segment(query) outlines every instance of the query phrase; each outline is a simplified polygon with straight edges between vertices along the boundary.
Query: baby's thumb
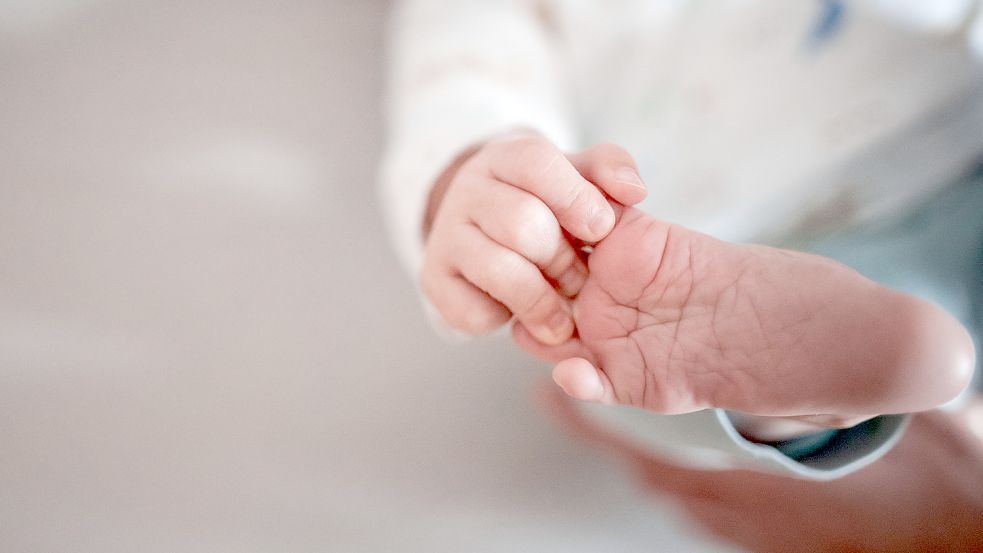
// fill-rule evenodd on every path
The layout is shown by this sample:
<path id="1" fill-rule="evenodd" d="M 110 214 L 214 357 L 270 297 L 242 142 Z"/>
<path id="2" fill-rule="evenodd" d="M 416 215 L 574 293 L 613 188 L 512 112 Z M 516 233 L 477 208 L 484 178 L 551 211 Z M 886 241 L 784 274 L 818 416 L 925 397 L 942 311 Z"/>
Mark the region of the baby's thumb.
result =
<path id="1" fill-rule="evenodd" d="M 581 175 L 619 203 L 626 205 L 634 205 L 642 201 L 647 196 L 647 189 L 640 176 L 634 159 L 625 149 L 613 144 L 599 144 L 566 157 Z"/>

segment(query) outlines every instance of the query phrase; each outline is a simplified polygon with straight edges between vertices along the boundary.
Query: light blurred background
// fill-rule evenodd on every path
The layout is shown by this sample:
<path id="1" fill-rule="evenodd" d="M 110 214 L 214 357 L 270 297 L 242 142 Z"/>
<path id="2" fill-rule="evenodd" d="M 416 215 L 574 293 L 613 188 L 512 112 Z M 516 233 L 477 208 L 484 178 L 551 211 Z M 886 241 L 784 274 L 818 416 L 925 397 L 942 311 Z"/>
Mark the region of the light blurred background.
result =
<path id="1" fill-rule="evenodd" d="M 382 140 L 379 114 L 385 2 L 304 0 L 285 4 L 233 1 L 4 0 L 0 5 L 0 550 L 9 552 L 154 551 L 734 551 L 710 542 L 680 515 L 638 490 L 618 465 L 558 430 L 537 408 L 530 394 L 548 371 L 498 339 L 461 347 L 445 344 L 428 329 L 411 286 L 385 240 L 373 182 Z"/>

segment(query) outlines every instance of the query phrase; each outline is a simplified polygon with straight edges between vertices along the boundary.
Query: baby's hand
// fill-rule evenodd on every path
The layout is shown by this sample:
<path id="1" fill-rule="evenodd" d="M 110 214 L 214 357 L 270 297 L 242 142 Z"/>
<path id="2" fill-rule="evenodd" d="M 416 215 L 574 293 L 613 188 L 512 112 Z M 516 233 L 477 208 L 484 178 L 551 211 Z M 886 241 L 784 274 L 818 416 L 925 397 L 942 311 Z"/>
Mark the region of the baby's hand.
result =
<path id="1" fill-rule="evenodd" d="M 586 267 L 570 239 L 577 239 L 589 244 L 604 238 L 615 225 L 615 214 L 603 193 L 624 204 L 637 204 L 646 194 L 632 157 L 619 147 L 605 144 L 568 156 L 538 134 L 511 134 L 486 143 L 446 172 L 431 196 L 432 222 L 429 226 L 421 282 L 422 290 L 450 326 L 471 335 L 486 333 L 507 323 L 513 315 L 539 340 L 552 345 L 566 341 L 573 334 L 574 324 L 566 297 L 575 296 L 586 279 Z"/>

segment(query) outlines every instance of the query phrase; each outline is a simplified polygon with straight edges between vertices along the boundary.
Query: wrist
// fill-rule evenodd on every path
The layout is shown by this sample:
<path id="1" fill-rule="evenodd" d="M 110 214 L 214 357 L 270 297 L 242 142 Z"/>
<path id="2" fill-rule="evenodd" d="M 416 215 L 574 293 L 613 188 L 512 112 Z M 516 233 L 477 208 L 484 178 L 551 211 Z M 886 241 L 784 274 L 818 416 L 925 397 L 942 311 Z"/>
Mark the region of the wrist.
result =
<path id="1" fill-rule="evenodd" d="M 467 148 L 453 159 L 437 178 L 429 192 L 422 222 L 422 234 L 425 242 L 428 237 L 438 210 L 450 186 L 461 167 L 476 153 L 480 150 L 482 145 L 478 144 Z"/>

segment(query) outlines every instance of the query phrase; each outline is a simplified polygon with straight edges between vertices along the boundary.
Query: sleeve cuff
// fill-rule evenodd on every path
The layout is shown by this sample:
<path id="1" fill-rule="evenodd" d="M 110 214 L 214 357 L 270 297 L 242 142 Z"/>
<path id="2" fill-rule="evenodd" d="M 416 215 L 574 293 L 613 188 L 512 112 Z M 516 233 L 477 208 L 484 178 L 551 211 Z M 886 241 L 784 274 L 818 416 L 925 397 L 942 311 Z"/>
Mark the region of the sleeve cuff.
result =
<path id="1" fill-rule="evenodd" d="M 880 458 L 899 441 L 910 419 L 910 415 L 882 415 L 846 429 L 835 429 L 781 442 L 761 443 L 750 441 L 738 432 L 724 410 L 718 410 L 718 419 L 738 446 L 761 459 L 780 466 L 794 475 L 811 479 L 827 480 L 838 478 L 867 466 Z"/>
<path id="2" fill-rule="evenodd" d="M 762 442 L 773 447 L 786 456 L 797 461 L 801 461 L 811 455 L 826 448 L 830 443 L 842 430 L 836 429 L 831 429 L 814 433 L 787 440 L 772 442 Z"/>

